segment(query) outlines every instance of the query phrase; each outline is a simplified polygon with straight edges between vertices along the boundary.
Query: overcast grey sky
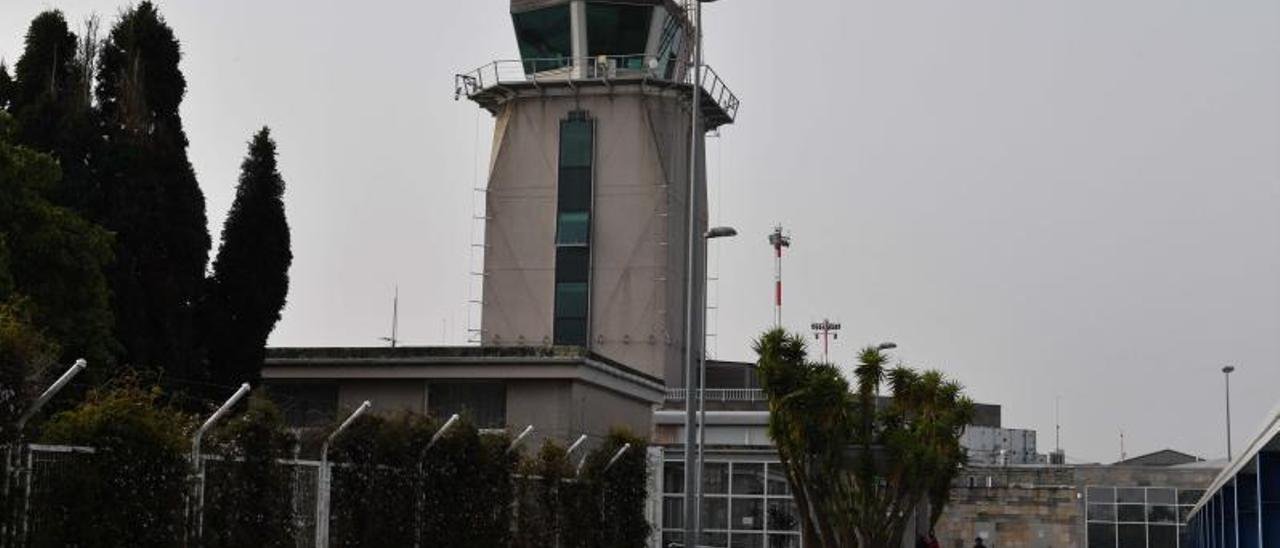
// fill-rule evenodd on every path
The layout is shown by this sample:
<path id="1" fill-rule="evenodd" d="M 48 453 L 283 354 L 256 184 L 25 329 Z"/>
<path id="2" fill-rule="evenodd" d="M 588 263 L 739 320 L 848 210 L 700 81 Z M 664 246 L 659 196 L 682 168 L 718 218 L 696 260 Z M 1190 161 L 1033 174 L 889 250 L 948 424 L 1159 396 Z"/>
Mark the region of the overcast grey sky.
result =
<path id="1" fill-rule="evenodd" d="M 1116 460 L 1123 428 L 1129 455 L 1170 447 L 1213 458 L 1224 454 L 1221 365 L 1235 364 L 1233 399 L 1237 448 L 1280 399 L 1280 3 L 1273 0 L 917 0 L 811 0 L 803 2 L 731 0 L 707 7 L 707 60 L 744 100 L 738 122 L 709 143 L 713 220 L 736 226 L 743 235 L 714 244 L 720 271 L 716 350 L 722 359 L 750 359 L 749 340 L 770 324 L 772 260 L 764 235 L 782 222 L 795 238 L 785 262 L 786 325 L 798 330 L 825 316 L 845 324 L 832 354 L 846 363 L 862 342 L 894 340 L 896 355 L 911 365 L 936 367 L 962 380 L 976 399 L 1003 404 L 1005 425 L 1038 429 L 1041 450 L 1053 449 L 1054 399 L 1061 396 L 1063 444 L 1072 460 Z M 289 303 L 272 345 L 373 345 L 389 331 L 391 288 L 401 286 L 401 336 L 407 345 L 465 342 L 473 185 L 483 184 L 492 120 L 472 103 L 453 101 L 452 75 L 516 53 L 505 0 L 392 2 L 387 1 L 158 1 L 182 43 L 189 90 L 182 110 L 215 239 L 230 201 L 247 138 L 267 123 L 278 141 L 295 254 Z M 73 21 L 100 12 L 109 25 L 121 3 L 101 1 L 4 0 L 0 5 L 0 57 L 16 60 L 27 22 L 42 8 L 62 8 Z"/>

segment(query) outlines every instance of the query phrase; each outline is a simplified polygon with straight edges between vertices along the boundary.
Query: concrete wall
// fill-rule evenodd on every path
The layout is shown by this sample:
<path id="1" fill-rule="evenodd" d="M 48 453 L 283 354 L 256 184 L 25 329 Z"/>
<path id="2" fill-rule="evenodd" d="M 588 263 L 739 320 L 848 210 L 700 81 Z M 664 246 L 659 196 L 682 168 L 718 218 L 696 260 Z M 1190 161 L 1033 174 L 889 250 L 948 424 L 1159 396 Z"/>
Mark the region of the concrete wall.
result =
<path id="1" fill-rule="evenodd" d="M 989 545 L 1001 548 L 1047 548 L 1085 545 L 1085 507 L 1084 494 L 1086 486 L 1169 487 L 1180 489 L 1204 489 L 1219 472 L 1214 468 L 1159 467 L 1086 465 L 1065 467 L 1036 466 L 1032 467 L 976 467 L 964 469 L 951 490 L 952 499 L 935 528 L 945 548 L 969 548 L 978 534 L 985 534 Z"/>
<path id="2" fill-rule="evenodd" d="M 581 434 L 589 435 L 593 444 L 604 438 L 614 426 L 625 426 L 642 438 L 649 439 L 652 434 L 653 403 L 626 396 L 599 386 L 567 379 L 543 380 L 506 380 L 506 423 L 511 432 L 517 432 L 532 423 L 536 429 L 527 442 L 527 447 L 538 447 L 546 438 L 554 438 L 562 442 L 570 442 Z M 400 411 L 424 413 L 427 405 L 427 388 L 429 380 L 337 380 L 339 414 L 352 410 L 365 400 L 374 402 L 373 412 L 389 414 Z"/>
<path id="3" fill-rule="evenodd" d="M 1072 485 L 1058 486 L 1016 486 L 990 489 L 959 487 L 951 489 L 952 500 L 935 529 L 944 548 L 967 548 L 972 546 L 975 537 L 985 533 L 988 545 L 1003 548 L 1028 547 L 1040 548 L 1057 547 L 1083 547 L 1084 539 L 1082 504 L 1076 498 L 1077 491 Z"/>
<path id="4" fill-rule="evenodd" d="M 577 434 L 571 421 L 572 381 L 566 380 L 545 381 L 541 380 L 522 380 L 518 381 L 507 381 L 507 423 L 516 433 L 527 424 L 535 424 L 535 429 L 525 447 L 534 448 L 540 447 L 544 440 L 551 438 L 564 441 Z"/>
<path id="5" fill-rule="evenodd" d="M 482 337 L 484 344 L 542 344 L 551 342 L 553 325 L 556 203 L 560 121 L 572 110 L 585 109 L 595 121 L 594 199 L 592 221 L 591 350 L 674 385 L 679 384 L 683 321 L 685 199 L 688 176 L 688 115 L 678 94 L 649 92 L 637 85 L 620 85 L 609 91 L 570 96 L 528 94 L 509 100 L 497 118 L 488 187 Z M 705 206 L 705 175 L 699 181 L 700 203 Z M 700 224 L 705 228 L 706 208 L 701 207 Z"/>
<path id="6" fill-rule="evenodd" d="M 575 431 L 585 433 L 591 436 L 593 442 L 603 438 L 614 426 L 626 426 L 636 435 L 646 440 L 651 438 L 652 430 L 654 405 L 647 402 L 624 396 L 618 393 L 580 382 L 575 382 L 572 387 L 571 424 Z"/>

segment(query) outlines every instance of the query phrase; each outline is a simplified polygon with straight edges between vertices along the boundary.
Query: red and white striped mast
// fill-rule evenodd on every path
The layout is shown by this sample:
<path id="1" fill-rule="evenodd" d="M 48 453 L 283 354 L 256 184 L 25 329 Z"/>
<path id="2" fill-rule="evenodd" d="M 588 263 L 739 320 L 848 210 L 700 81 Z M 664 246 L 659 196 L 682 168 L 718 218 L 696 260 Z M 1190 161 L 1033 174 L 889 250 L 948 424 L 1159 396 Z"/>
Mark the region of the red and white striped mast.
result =
<path id="1" fill-rule="evenodd" d="M 783 248 L 789 247 L 791 242 L 790 236 L 784 234 L 781 225 L 775 227 L 774 231 L 769 236 L 769 242 L 773 247 L 775 251 L 775 327 L 780 329 L 782 320 L 782 252 Z"/>

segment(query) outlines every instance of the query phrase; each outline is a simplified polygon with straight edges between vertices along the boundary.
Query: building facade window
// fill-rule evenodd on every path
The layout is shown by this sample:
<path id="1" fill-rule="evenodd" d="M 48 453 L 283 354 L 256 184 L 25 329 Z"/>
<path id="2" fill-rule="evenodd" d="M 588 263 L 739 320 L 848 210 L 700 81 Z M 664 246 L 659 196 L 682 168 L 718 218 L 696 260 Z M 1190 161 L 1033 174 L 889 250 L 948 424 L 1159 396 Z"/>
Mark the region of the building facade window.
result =
<path id="1" fill-rule="evenodd" d="M 591 253 L 590 252 L 593 159 L 594 155 L 594 122 L 585 111 L 574 111 L 560 124 L 560 142 L 557 199 L 557 210 L 553 342 L 557 345 L 587 346 L 589 339 Z"/>
<path id="2" fill-rule="evenodd" d="M 428 385 L 428 411 L 431 416 L 442 419 L 458 413 L 479 428 L 504 428 L 506 424 L 506 386 L 500 382 L 477 382 L 462 381 L 458 382 L 433 382 Z"/>
<path id="3" fill-rule="evenodd" d="M 586 5 L 588 54 L 593 57 L 602 55 L 622 56 L 615 60 L 620 68 L 635 69 L 644 69 L 644 55 L 652 22 L 652 6 L 622 4 L 600 4 L 592 3 Z"/>
<path id="4" fill-rule="evenodd" d="M 286 423 L 291 427 L 308 427 L 330 425 L 335 419 L 339 401 L 337 384 L 332 382 L 290 382 L 268 381 L 270 397 L 283 412 Z"/>
<path id="5" fill-rule="evenodd" d="M 704 463 L 702 519 L 704 533 L 700 546 L 724 548 L 733 547 L 759 547 L 800 548 L 799 517 L 787 483 L 784 470 L 778 461 L 721 461 L 709 460 Z M 682 461 L 668 460 L 663 465 L 662 536 L 664 546 L 682 543 L 684 524 L 683 507 L 684 467 Z"/>
<path id="6" fill-rule="evenodd" d="M 559 5 L 512 14 L 518 46 L 523 61 L 525 72 L 530 74 L 567 66 L 572 55 L 571 38 L 571 19 L 568 5 Z"/>
<path id="7" fill-rule="evenodd" d="M 1132 487 L 1088 486 L 1086 490 L 1086 542 L 1088 548 L 1177 548 L 1190 546 L 1186 536 L 1185 517 L 1204 492 L 1200 490 L 1183 490 L 1167 487 Z"/>

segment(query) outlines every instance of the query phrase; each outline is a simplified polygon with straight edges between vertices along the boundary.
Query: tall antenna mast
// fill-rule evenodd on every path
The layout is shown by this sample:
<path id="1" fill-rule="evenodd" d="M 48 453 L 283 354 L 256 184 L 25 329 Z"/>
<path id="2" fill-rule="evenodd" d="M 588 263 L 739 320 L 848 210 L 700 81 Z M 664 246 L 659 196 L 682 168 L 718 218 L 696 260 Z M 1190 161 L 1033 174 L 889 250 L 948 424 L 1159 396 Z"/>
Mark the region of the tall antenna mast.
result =
<path id="1" fill-rule="evenodd" d="M 790 236 L 783 233 L 782 225 L 777 225 L 768 237 L 770 245 L 774 248 L 775 252 L 775 328 L 780 328 L 782 321 L 782 252 L 783 248 L 789 247 L 791 242 Z"/>
<path id="2" fill-rule="evenodd" d="M 1060 419 L 1060 403 L 1061 397 L 1058 395 L 1055 399 L 1055 451 L 1061 451 L 1060 440 L 1060 432 L 1061 428 Z"/>
<path id="3" fill-rule="evenodd" d="M 394 288 L 393 305 L 393 314 L 391 326 L 391 337 L 380 337 L 381 341 L 389 342 L 391 348 L 397 347 L 398 340 L 397 336 L 398 324 L 398 284 Z"/>
<path id="4" fill-rule="evenodd" d="M 1121 461 L 1126 460 L 1127 456 L 1125 451 L 1124 440 L 1124 432 L 1122 428 L 1119 433 L 1120 433 L 1120 439 Z"/>

